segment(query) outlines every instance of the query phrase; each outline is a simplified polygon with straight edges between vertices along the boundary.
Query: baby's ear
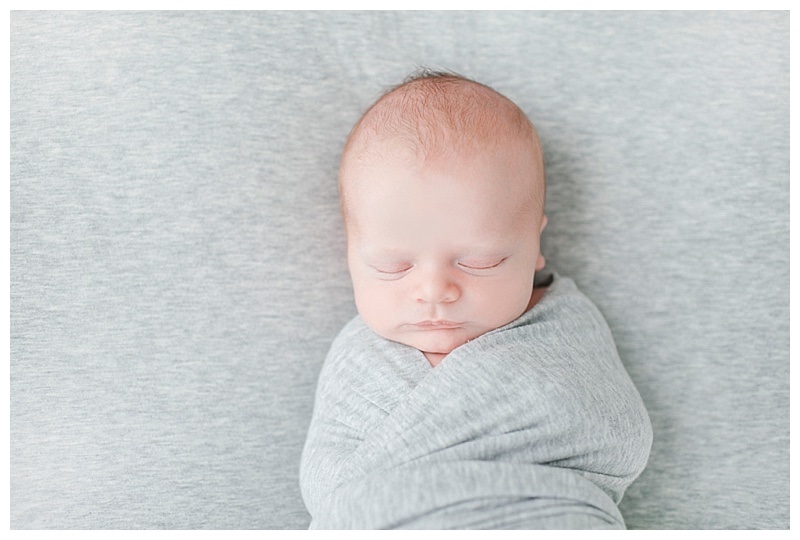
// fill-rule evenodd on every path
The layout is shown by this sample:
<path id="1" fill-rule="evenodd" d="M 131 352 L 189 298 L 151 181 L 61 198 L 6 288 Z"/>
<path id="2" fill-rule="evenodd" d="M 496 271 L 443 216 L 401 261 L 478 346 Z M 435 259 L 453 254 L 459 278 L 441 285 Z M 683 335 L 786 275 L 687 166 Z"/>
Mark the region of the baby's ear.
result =
<path id="1" fill-rule="evenodd" d="M 535 271 L 540 271 L 545 267 L 546 263 L 545 259 L 541 253 L 541 245 L 538 258 L 535 267 Z M 547 216 L 543 215 L 542 221 L 540 229 L 540 235 L 545 228 L 548 222 Z"/>

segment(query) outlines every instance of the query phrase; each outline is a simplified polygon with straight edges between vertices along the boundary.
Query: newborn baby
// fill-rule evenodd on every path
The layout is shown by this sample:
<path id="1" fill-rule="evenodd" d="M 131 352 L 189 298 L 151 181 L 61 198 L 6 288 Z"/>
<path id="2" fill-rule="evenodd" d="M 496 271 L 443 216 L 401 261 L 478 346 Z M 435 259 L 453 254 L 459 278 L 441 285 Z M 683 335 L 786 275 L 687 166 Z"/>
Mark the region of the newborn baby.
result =
<path id="1" fill-rule="evenodd" d="M 434 367 L 453 349 L 515 319 L 536 303 L 545 290 L 533 291 L 534 273 L 546 265 L 539 248 L 540 233 L 548 221 L 544 215 L 545 177 L 540 141 L 529 119 L 514 103 L 487 87 L 455 77 L 419 77 L 386 94 L 363 116 L 352 132 L 344 152 L 339 177 L 342 208 L 346 227 L 349 265 L 359 314 L 370 328 L 382 337 L 419 349 Z"/>
<path id="2" fill-rule="evenodd" d="M 300 470 L 301 490 L 316 528 L 624 528 L 617 506 L 627 486 L 643 471 L 653 437 L 646 411 L 619 358 L 610 333 L 600 313 L 567 277 L 537 275 L 546 265 L 540 251 L 540 235 L 548 220 L 544 215 L 545 175 L 540 142 L 532 123 L 515 104 L 492 89 L 454 74 L 426 73 L 408 80 L 381 97 L 353 128 L 343 154 L 339 177 L 342 211 L 346 227 L 348 260 L 358 313 L 335 340 L 323 366 Z"/>

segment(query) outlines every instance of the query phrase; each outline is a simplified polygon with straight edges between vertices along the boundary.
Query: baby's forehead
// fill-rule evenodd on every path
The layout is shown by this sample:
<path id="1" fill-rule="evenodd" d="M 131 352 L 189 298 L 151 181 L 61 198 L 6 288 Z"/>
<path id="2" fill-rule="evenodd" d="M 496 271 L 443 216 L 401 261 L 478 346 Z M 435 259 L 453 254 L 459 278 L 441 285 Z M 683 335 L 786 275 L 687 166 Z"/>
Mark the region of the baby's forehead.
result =
<path id="1" fill-rule="evenodd" d="M 470 153 L 447 153 L 422 159 L 410 152 L 403 154 L 386 149 L 363 160 L 360 166 L 354 166 L 346 189 L 348 205 L 355 216 L 368 215 L 381 219 L 402 209 L 402 214 L 449 211 L 461 208 L 465 218 L 489 213 L 502 216 L 517 215 L 522 207 L 530 208 L 529 203 L 536 199 L 537 168 L 535 158 L 521 158 L 521 152 L 511 146 L 497 149 L 480 148 Z"/>

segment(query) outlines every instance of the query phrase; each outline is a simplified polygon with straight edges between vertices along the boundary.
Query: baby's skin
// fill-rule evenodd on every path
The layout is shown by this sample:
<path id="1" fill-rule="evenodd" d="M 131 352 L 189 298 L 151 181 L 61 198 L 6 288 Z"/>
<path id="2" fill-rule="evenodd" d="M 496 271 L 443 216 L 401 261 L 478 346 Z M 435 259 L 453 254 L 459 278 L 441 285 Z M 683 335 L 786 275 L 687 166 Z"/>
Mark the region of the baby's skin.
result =
<path id="1" fill-rule="evenodd" d="M 544 170 L 538 137 L 526 117 L 513 103 L 494 91 L 471 81 L 431 78 L 410 82 L 381 98 L 354 129 L 343 155 L 340 179 L 347 235 L 347 257 L 358 310 L 365 323 L 380 336 L 419 349 L 434 367 L 458 346 L 516 319 L 538 302 L 546 289 L 533 287 L 535 273 L 546 266 L 540 251 L 540 234 L 548 222 L 543 212 Z M 484 118 L 476 125 L 460 116 Z"/>

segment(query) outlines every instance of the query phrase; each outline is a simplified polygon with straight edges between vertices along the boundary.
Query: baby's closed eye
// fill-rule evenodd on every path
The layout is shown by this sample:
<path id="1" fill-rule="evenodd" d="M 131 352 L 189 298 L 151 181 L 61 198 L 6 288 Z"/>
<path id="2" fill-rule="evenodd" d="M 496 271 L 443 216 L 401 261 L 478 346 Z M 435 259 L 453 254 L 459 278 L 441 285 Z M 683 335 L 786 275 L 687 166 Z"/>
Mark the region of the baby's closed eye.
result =
<path id="1" fill-rule="evenodd" d="M 401 277 L 406 273 L 413 268 L 413 265 L 409 263 L 392 263 L 390 264 L 386 264 L 370 265 L 371 268 L 384 279 L 395 279 Z"/>
<path id="2" fill-rule="evenodd" d="M 474 258 L 462 259 L 454 261 L 456 267 L 468 273 L 475 275 L 483 275 L 487 274 L 501 266 L 508 259 L 507 255 L 498 257 L 484 258 Z M 401 278 L 414 269 L 415 264 L 407 261 L 392 262 L 374 262 L 367 265 L 378 275 L 379 279 L 392 280 Z"/>
<path id="3" fill-rule="evenodd" d="M 459 266 L 468 270 L 489 270 L 500 266 L 508 257 L 503 257 L 501 258 L 474 260 L 465 260 L 457 262 Z"/>

